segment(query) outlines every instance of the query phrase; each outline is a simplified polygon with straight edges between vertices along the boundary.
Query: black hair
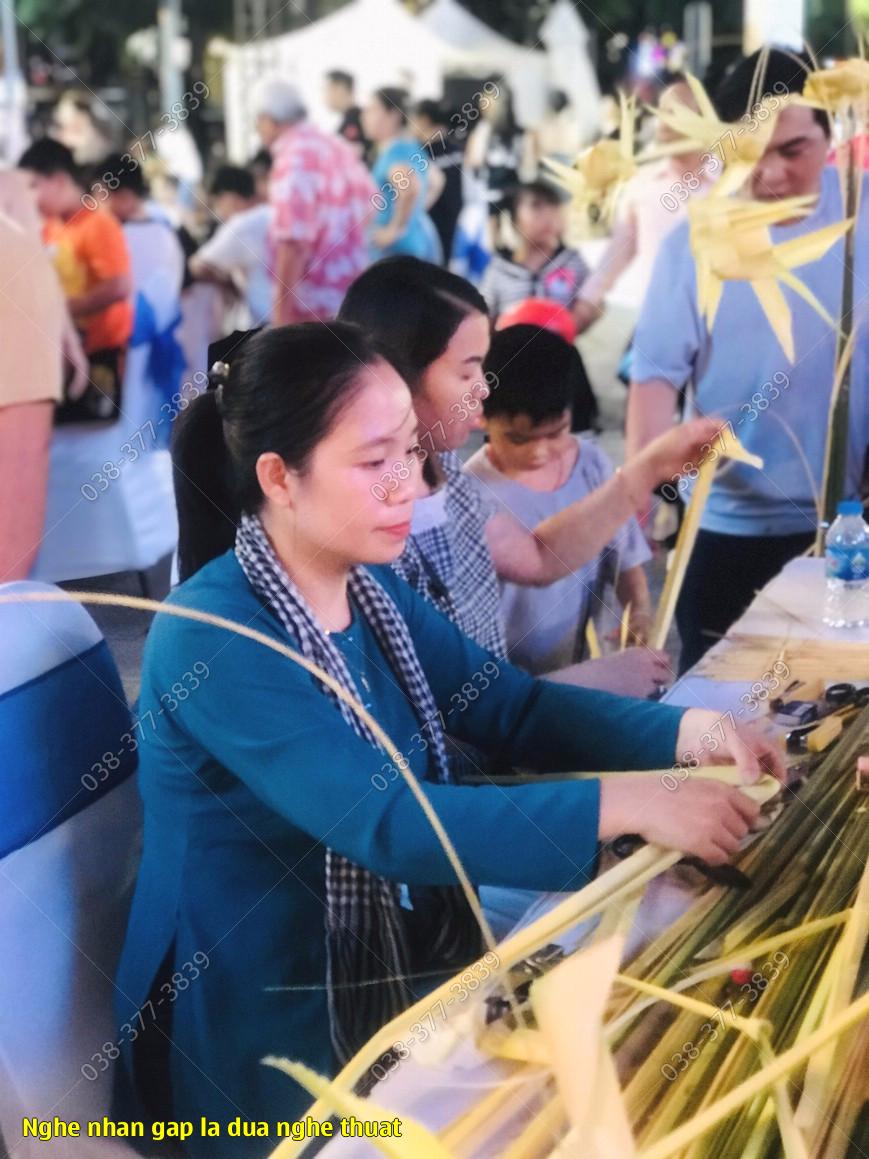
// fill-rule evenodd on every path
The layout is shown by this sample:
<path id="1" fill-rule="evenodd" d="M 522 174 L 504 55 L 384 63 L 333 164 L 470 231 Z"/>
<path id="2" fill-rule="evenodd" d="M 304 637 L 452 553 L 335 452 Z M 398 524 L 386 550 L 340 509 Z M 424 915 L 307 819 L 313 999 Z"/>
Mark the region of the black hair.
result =
<path id="1" fill-rule="evenodd" d="M 740 59 L 724 77 L 715 95 L 714 103 L 719 117 L 726 122 L 736 122 L 749 111 L 752 100 L 768 95 L 781 96 L 785 93 L 802 94 L 809 73 L 814 70 L 809 54 L 786 49 L 771 48 L 767 50 L 765 66 L 758 76 L 758 63 L 763 49 Z M 813 109 L 814 118 L 829 136 L 831 129 L 827 113 L 820 109 Z"/>
<path id="2" fill-rule="evenodd" d="M 445 112 L 441 103 L 432 99 L 424 99 L 417 102 L 414 108 L 414 116 L 426 118 L 435 124 L 444 124 L 446 120 Z"/>
<path id="3" fill-rule="evenodd" d="M 335 69 L 327 72 L 326 76 L 328 81 L 341 85 L 346 88 L 352 93 L 355 87 L 355 80 L 352 74 L 340 69 Z"/>
<path id="4" fill-rule="evenodd" d="M 487 380 L 496 383 L 483 403 L 485 417 L 528 415 L 533 425 L 555 419 L 568 409 L 573 413 L 572 430 L 588 430 L 595 426 L 597 404 L 577 349 L 554 332 L 530 324 L 517 324 L 495 332 L 484 364 Z"/>
<path id="5" fill-rule="evenodd" d="M 253 170 L 262 169 L 268 172 L 271 170 L 273 162 L 270 151 L 266 148 L 262 148 L 248 161 L 248 169 Z"/>
<path id="6" fill-rule="evenodd" d="M 515 222 L 521 202 L 527 198 L 539 198 L 549 205 L 560 205 L 565 203 L 566 199 L 565 195 L 553 184 L 544 180 L 538 179 L 516 185 L 509 191 L 508 202 L 511 219 Z"/>
<path id="7" fill-rule="evenodd" d="M 386 86 L 376 90 L 373 95 L 387 110 L 399 113 L 402 126 L 406 125 L 408 121 L 408 94 L 404 89 L 392 86 Z"/>
<path id="8" fill-rule="evenodd" d="M 50 137 L 45 137 L 36 141 L 27 148 L 18 160 L 18 168 L 31 171 L 42 176 L 52 176 L 58 173 L 65 173 L 78 183 L 82 179 L 71 150 L 60 142 Z"/>
<path id="9" fill-rule="evenodd" d="M 179 525 L 179 573 L 184 580 L 233 545 L 240 515 L 259 511 L 264 499 L 256 474 L 256 462 L 263 453 L 276 452 L 292 470 L 305 472 L 312 453 L 343 409 L 355 396 L 361 370 L 383 359 L 381 351 L 356 327 L 340 323 L 307 323 L 256 332 L 232 353 L 228 377 L 216 390 L 210 389 L 193 400 L 178 420 L 172 446 L 175 491 Z"/>
<path id="10" fill-rule="evenodd" d="M 486 83 L 495 85 L 497 90 L 494 98 L 491 102 L 494 106 L 494 116 L 492 122 L 493 135 L 503 140 L 511 141 L 524 131 L 516 116 L 512 92 L 501 77 L 491 77 Z"/>
<path id="11" fill-rule="evenodd" d="M 148 196 L 148 187 L 140 164 L 134 164 L 133 169 L 129 167 L 121 154 L 107 156 L 104 160 L 94 167 L 91 178 L 96 183 L 102 183 L 105 176 L 111 176 L 114 180 L 110 191 L 127 190 L 139 197 L 144 198 Z"/>
<path id="12" fill-rule="evenodd" d="M 253 175 L 248 169 L 232 165 L 222 165 L 215 171 L 210 184 L 210 192 L 212 196 L 228 193 L 235 194 L 248 200 L 255 196 L 255 183 Z"/>
<path id="13" fill-rule="evenodd" d="M 475 287 L 456 274 L 412 256 L 402 255 L 383 259 L 361 274 L 349 287 L 338 315 L 339 319 L 356 324 L 374 339 L 413 391 L 426 368 L 444 353 L 457 329 L 469 314 L 478 313 L 489 316 L 486 301 Z"/>

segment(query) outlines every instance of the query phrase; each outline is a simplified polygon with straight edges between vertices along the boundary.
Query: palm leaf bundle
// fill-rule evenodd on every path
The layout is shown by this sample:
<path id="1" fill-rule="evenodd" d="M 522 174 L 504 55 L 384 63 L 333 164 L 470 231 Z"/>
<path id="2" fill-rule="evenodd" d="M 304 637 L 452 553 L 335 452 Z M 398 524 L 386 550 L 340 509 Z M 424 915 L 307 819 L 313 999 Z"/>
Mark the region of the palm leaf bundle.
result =
<path id="1" fill-rule="evenodd" d="M 710 887 L 687 913 L 617 975 L 620 943 L 643 884 L 678 857 L 645 848 L 500 946 L 499 979 L 520 956 L 597 911 L 605 915 L 592 941 L 531 987 L 533 1023 L 516 1017 L 484 1030 L 479 1007 L 448 1029 L 434 1064 L 439 1067 L 461 1040 L 472 1036 L 493 1056 L 510 1061 L 488 1092 L 441 1132 L 427 1132 L 425 1146 L 383 1152 L 405 1156 L 505 1156 L 509 1159 L 543 1159 L 580 1154 L 592 1159 L 667 1159 L 711 1159 L 730 1155 L 772 1159 L 833 1158 L 856 1123 L 866 1091 L 860 1063 L 865 1058 L 869 995 L 852 999 L 867 934 L 869 832 L 850 772 L 856 753 L 869 747 L 869 709 L 835 751 L 826 757 L 799 797 L 789 800 L 780 818 L 737 862 L 754 884 L 746 894 Z M 316 1118 L 341 1110 L 343 1096 L 390 1043 L 403 1037 L 421 1013 L 448 994 L 445 988 L 390 1024 L 346 1067 L 309 1113 Z M 300 1154 L 304 1145 L 286 1141 L 274 1153 L 274 1159 Z M 752 984 L 733 980 L 731 970 L 750 961 Z M 798 1100 L 805 1090 L 811 1095 L 809 1121 Z M 504 1124 L 513 1127 L 512 1140 L 503 1143 Z"/>

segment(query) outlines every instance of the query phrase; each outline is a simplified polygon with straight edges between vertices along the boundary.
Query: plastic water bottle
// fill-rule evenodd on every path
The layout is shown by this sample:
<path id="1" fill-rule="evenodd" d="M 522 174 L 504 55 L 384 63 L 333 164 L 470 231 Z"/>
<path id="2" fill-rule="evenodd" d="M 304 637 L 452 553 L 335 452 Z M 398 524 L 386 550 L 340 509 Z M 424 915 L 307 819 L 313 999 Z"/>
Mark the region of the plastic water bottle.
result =
<path id="1" fill-rule="evenodd" d="M 843 501 L 839 504 L 837 517 L 830 527 L 825 538 L 826 588 L 823 623 L 832 627 L 858 627 L 869 623 L 869 527 L 862 519 L 862 504 L 858 501 Z"/>

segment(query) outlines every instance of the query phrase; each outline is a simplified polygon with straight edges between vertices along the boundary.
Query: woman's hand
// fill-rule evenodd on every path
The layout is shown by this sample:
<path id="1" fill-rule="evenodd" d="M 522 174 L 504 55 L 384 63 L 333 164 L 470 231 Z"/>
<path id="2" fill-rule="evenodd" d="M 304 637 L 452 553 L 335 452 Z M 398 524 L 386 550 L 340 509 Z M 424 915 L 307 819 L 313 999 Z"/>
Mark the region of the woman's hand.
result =
<path id="1" fill-rule="evenodd" d="M 718 457 L 719 451 L 713 442 L 724 425 L 722 418 L 704 417 L 690 420 L 671 427 L 647 444 L 624 465 L 620 470 L 635 510 L 643 515 L 648 512 L 652 491 L 657 486 L 696 469 L 708 459 Z"/>
<path id="2" fill-rule="evenodd" d="M 732 763 L 737 766 L 745 783 L 754 783 L 767 772 L 783 783 L 787 782 L 781 739 L 773 737 L 756 724 L 733 723 L 733 714 L 690 708 L 682 718 L 677 739 L 675 761 L 679 764 L 691 764 L 696 760 L 701 766 Z"/>
<path id="3" fill-rule="evenodd" d="M 638 698 L 647 698 L 672 682 L 673 674 L 669 653 L 644 648 L 632 648 L 597 659 L 586 661 L 546 675 L 546 679 L 588 688 L 592 688 Z"/>
<path id="4" fill-rule="evenodd" d="M 701 858 L 711 865 L 726 863 L 739 849 L 741 843 L 759 816 L 760 806 L 738 788 L 700 779 L 688 780 L 673 793 L 667 791 L 658 777 L 609 774 L 601 777 L 599 835 L 603 842 L 625 833 L 638 833 L 648 842 Z"/>

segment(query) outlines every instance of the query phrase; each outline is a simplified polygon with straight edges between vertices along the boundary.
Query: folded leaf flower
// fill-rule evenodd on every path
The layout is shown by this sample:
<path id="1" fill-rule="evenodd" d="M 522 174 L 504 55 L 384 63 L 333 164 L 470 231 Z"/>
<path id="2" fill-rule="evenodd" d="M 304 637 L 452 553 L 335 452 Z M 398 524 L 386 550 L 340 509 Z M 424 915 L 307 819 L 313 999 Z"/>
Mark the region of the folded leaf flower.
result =
<path id="1" fill-rule="evenodd" d="M 777 245 L 772 240 L 768 228 L 806 214 L 816 201 L 813 195 L 770 202 L 757 202 L 711 195 L 705 199 L 691 202 L 688 207 L 691 243 L 696 265 L 699 309 L 712 329 L 725 281 L 744 280 L 750 283 L 773 330 L 789 360 L 793 362 L 795 357 L 791 313 L 780 283 L 788 286 L 801 296 L 834 330 L 838 326 L 819 300 L 792 271 L 797 267 L 819 259 L 849 228 L 851 221 L 845 220 Z"/>
<path id="2" fill-rule="evenodd" d="M 809 74 L 803 90 L 802 101 L 814 107 L 823 109 L 834 115 L 842 115 L 852 110 L 864 116 L 869 108 L 869 61 L 854 58 L 839 63 L 829 69 L 817 70 Z"/>
<path id="3" fill-rule="evenodd" d="M 617 195 L 622 185 L 634 175 L 636 168 L 634 157 L 634 125 L 636 113 L 635 102 L 631 99 L 621 95 L 621 120 L 619 140 L 603 139 L 583 151 L 571 166 L 552 158 L 545 158 L 543 163 L 559 185 L 572 195 L 572 211 L 586 220 L 593 215 L 597 221 L 607 221 L 611 218 Z"/>
<path id="4" fill-rule="evenodd" d="M 761 98 L 739 122 L 729 123 L 720 120 L 705 89 L 696 77 L 686 73 L 686 79 L 697 104 L 696 110 L 685 104 L 653 110 L 660 121 L 677 139 L 660 144 L 641 156 L 640 161 L 650 161 L 687 152 L 705 153 L 723 166 L 724 171 L 714 191 L 722 196 L 739 191 L 767 148 L 775 127 L 778 111 L 790 99 L 771 95 Z"/>

